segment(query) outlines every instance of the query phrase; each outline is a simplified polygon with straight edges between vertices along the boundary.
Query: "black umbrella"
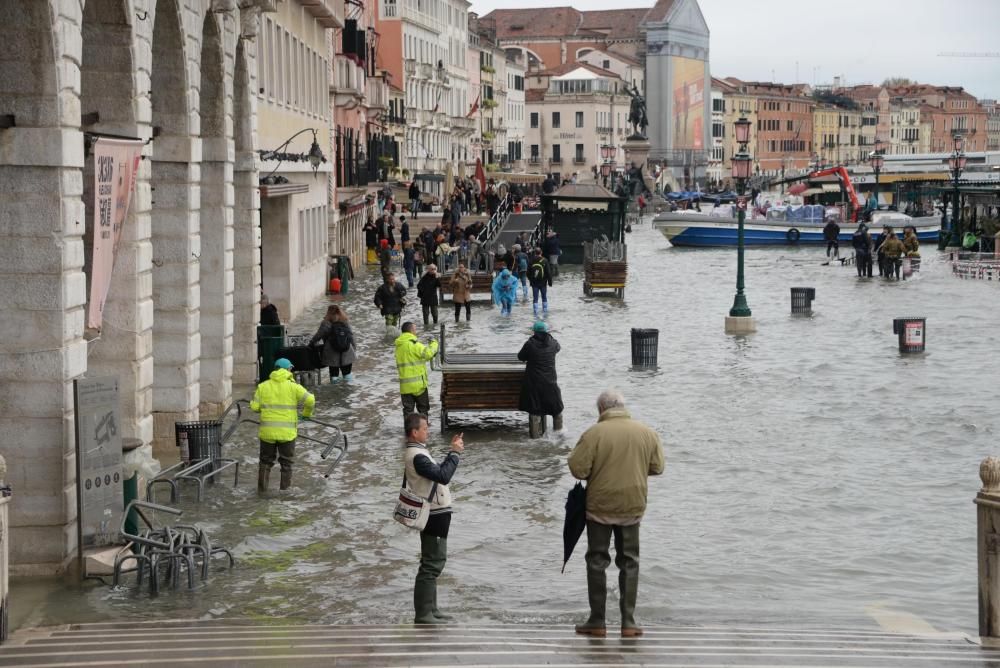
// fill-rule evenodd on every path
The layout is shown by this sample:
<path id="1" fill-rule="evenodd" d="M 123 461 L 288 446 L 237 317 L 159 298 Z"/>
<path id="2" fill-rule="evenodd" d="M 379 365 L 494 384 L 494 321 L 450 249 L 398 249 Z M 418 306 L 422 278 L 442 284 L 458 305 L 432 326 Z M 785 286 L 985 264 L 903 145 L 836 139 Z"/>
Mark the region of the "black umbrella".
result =
<path id="1" fill-rule="evenodd" d="M 586 489 L 582 483 L 578 482 L 568 494 L 565 507 L 566 514 L 563 532 L 564 548 L 564 562 L 561 573 L 565 571 L 565 567 L 572 553 L 575 546 L 583 532 L 586 524 Z"/>

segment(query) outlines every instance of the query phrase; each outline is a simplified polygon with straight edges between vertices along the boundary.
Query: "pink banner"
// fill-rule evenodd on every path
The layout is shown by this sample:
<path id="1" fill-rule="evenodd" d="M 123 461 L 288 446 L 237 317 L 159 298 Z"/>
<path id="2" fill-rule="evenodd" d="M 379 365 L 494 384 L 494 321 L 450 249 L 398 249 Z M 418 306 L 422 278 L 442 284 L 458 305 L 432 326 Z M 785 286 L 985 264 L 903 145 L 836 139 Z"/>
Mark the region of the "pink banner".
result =
<path id="1" fill-rule="evenodd" d="M 142 141 L 99 138 L 93 145 L 94 167 L 93 246 L 92 252 L 91 279 L 86 321 L 86 328 L 100 331 L 102 324 L 102 315 L 109 288 L 117 250 L 126 216 L 129 208 L 139 163 Z"/>

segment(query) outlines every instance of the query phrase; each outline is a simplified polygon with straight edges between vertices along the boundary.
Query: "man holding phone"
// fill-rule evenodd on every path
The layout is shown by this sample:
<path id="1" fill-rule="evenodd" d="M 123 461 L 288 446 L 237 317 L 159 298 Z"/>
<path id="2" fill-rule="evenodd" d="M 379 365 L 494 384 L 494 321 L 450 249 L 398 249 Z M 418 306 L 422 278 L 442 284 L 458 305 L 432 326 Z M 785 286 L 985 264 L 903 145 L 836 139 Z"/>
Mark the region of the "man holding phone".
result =
<path id="1" fill-rule="evenodd" d="M 426 446 L 429 430 L 426 416 L 420 413 L 411 413 L 405 416 L 404 424 L 406 439 L 404 459 L 406 484 L 411 492 L 429 500 L 430 512 L 427 523 L 421 534 L 421 557 L 414 588 L 415 624 L 443 624 L 452 618 L 438 610 L 436 582 L 443 570 L 447 559 L 447 540 L 452 512 L 450 491 L 448 485 L 457 468 L 464 449 L 463 433 L 458 434 L 452 437 L 449 454 L 439 463 L 435 463 Z"/>

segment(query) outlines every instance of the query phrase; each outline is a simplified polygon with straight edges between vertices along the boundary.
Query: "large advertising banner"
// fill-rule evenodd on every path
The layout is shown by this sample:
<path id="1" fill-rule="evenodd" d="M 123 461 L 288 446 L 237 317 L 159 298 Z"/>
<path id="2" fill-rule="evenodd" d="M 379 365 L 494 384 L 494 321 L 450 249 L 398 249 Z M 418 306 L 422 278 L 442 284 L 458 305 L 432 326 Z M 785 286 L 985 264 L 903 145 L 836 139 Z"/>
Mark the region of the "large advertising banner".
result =
<path id="1" fill-rule="evenodd" d="M 704 127 L 706 62 L 698 60 L 674 56 L 670 58 L 672 70 L 673 92 L 673 122 L 672 148 L 704 150 Z"/>
<path id="2" fill-rule="evenodd" d="M 108 293 L 117 249 L 125 219 L 130 203 L 143 145 L 143 141 L 100 138 L 93 144 L 94 166 L 94 218 L 90 292 L 88 298 L 86 325 L 87 329 L 100 330 L 105 301 Z"/>

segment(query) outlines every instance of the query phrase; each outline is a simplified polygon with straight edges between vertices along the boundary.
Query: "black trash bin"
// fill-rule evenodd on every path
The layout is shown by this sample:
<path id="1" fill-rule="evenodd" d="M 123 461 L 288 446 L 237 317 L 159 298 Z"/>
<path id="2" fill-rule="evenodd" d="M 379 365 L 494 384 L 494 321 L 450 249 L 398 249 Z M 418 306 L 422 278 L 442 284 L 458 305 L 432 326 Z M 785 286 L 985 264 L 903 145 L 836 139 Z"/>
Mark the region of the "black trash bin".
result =
<path id="1" fill-rule="evenodd" d="M 633 366 L 657 366 L 658 341 L 658 329 L 643 329 L 631 328 L 631 342 L 632 362 Z"/>
<path id="2" fill-rule="evenodd" d="M 898 336 L 898 348 L 900 353 L 919 353 L 925 351 L 926 335 L 926 318 L 897 318 L 893 320 L 893 333 Z"/>
<path id="3" fill-rule="evenodd" d="M 807 314 L 812 312 L 811 303 L 815 298 L 815 289 L 806 287 L 791 287 L 791 312 L 797 314 Z"/>
<path id="4" fill-rule="evenodd" d="M 207 420 L 202 421 L 176 422 L 175 427 L 176 444 L 180 449 L 180 459 L 193 464 L 208 458 L 214 462 L 221 458 L 222 420 Z M 214 466 L 207 469 L 214 470 Z"/>

